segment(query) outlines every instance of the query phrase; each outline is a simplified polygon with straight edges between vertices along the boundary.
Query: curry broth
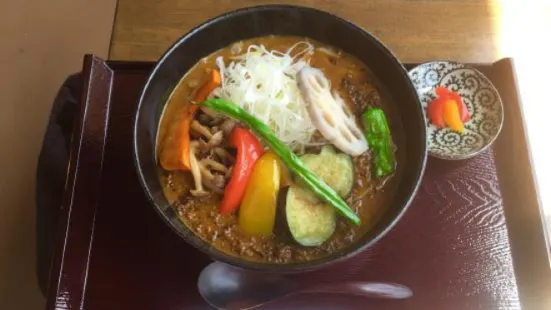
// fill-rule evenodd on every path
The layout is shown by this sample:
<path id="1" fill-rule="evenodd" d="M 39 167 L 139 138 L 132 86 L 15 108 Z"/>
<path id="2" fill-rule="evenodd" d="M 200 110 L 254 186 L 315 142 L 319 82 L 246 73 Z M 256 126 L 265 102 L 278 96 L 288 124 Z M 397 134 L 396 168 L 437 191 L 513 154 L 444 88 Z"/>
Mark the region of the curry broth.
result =
<path id="1" fill-rule="evenodd" d="M 343 248 L 359 239 L 374 225 L 391 203 L 402 172 L 405 155 L 404 144 L 404 134 L 397 109 L 385 92 L 378 87 L 375 78 L 359 60 L 324 44 L 308 39 L 295 37 L 269 36 L 243 41 L 242 54 L 250 44 L 261 44 L 270 50 L 285 51 L 299 41 L 308 40 L 316 49 L 310 60 L 310 66 L 322 69 L 332 85 L 332 89 L 336 89 L 346 101 L 352 111 L 358 115 L 363 110 L 354 104 L 355 100 L 350 94 L 350 88 L 345 87 L 343 81 L 353 85 L 364 94 L 376 94 L 380 99 L 377 104 L 386 112 L 396 148 L 397 168 L 393 176 L 383 180 L 371 180 L 370 173 L 371 161 L 369 153 L 354 158 L 355 181 L 352 193 L 346 200 L 361 218 L 362 226 L 355 226 L 343 218 L 338 218 L 335 233 L 327 242 L 317 247 L 304 247 L 293 241 L 284 224 L 281 207 L 279 207 L 274 232 L 270 237 L 249 237 L 240 232 L 235 214 L 224 216 L 217 212 L 222 196 L 213 194 L 203 198 L 190 197 L 189 191 L 194 184 L 189 172 L 175 172 L 159 169 L 159 175 L 166 196 L 186 225 L 198 235 L 222 251 L 235 256 L 242 256 L 249 260 L 280 263 L 306 261 L 328 255 Z M 171 95 L 165 108 L 159 129 L 158 142 L 158 150 L 161 146 L 169 125 L 173 122 L 177 122 L 192 99 L 195 90 L 205 79 L 207 71 L 216 68 L 215 59 L 223 55 L 226 65 L 232 55 L 231 45 L 199 61 L 181 80 Z M 330 56 L 318 48 L 328 49 L 339 54 L 339 58 Z M 284 201 L 286 190 L 281 190 L 279 202 Z"/>

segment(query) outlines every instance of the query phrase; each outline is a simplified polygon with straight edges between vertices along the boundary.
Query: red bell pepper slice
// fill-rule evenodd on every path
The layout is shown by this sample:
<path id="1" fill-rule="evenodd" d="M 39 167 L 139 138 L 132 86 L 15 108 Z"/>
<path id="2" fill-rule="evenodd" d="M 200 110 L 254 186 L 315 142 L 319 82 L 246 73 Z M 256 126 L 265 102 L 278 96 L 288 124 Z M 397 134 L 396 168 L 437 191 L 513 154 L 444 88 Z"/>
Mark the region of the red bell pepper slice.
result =
<path id="1" fill-rule="evenodd" d="M 429 117 L 430 122 L 439 128 L 441 128 L 445 127 L 445 123 L 443 117 L 443 103 L 445 100 L 440 99 L 442 98 L 438 98 L 429 103 L 429 104 L 427 108 L 427 112 Z"/>
<path id="2" fill-rule="evenodd" d="M 234 212 L 239 206 L 245 193 L 246 186 L 255 163 L 259 157 L 263 154 L 264 150 L 262 145 L 255 135 L 246 129 L 238 127 L 236 127 L 232 132 L 229 139 L 229 145 L 237 149 L 236 161 L 233 167 L 232 173 L 229 181 L 225 188 L 224 195 L 220 208 L 220 212 L 223 214 L 228 214 Z"/>

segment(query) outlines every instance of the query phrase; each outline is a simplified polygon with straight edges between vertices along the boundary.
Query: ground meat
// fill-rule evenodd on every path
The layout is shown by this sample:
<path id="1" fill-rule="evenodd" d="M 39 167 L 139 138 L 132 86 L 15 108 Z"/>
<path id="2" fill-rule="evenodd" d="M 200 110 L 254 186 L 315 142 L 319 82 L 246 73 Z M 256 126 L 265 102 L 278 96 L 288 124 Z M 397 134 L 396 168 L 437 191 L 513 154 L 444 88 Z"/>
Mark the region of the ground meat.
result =
<path id="1" fill-rule="evenodd" d="M 262 261 L 274 263 L 302 262 L 311 260 L 316 257 L 322 257 L 333 253 L 357 240 L 360 232 L 348 223 L 342 216 L 337 219 L 336 231 L 331 239 L 317 247 L 304 247 L 299 245 L 294 241 L 289 233 L 284 220 L 276 220 L 276 226 L 272 235 L 259 237 L 249 236 L 242 233 L 238 225 L 238 217 L 234 215 L 223 215 L 219 213 L 218 207 L 222 198 L 220 195 L 212 194 L 206 197 L 197 198 L 186 195 L 180 198 L 175 207 L 190 229 L 203 239 L 214 244 L 218 248 L 230 253 L 248 258 L 255 261 Z M 362 207 L 362 200 L 366 193 L 371 194 L 375 191 L 376 182 L 370 179 L 370 154 L 366 153 L 353 159 L 356 177 L 354 186 L 351 195 L 345 200 L 359 215 Z"/>
<path id="2" fill-rule="evenodd" d="M 361 187 L 363 186 L 362 182 L 365 180 L 371 180 L 370 174 L 371 166 L 371 156 L 370 152 L 366 152 L 361 155 L 353 157 L 353 162 L 355 173 L 357 186 Z"/>
<path id="3" fill-rule="evenodd" d="M 356 84 L 350 76 L 345 76 L 341 81 L 341 87 L 346 90 L 350 98 L 354 104 L 358 113 L 360 113 L 365 110 L 368 106 L 379 107 L 381 99 L 379 93 L 375 87 L 371 83 L 367 83 Z"/>
<path id="4" fill-rule="evenodd" d="M 355 183 L 350 196 L 346 200 L 347 204 L 357 213 L 359 213 L 362 207 L 362 202 L 365 196 L 371 196 L 375 193 L 376 187 L 376 183 L 371 178 L 371 152 L 367 152 L 359 156 L 353 158 L 354 170 L 356 178 L 355 179 Z"/>
<path id="5" fill-rule="evenodd" d="M 181 198 L 175 207 L 190 229 L 202 238 L 217 245 L 218 248 L 222 248 L 229 252 L 255 260 L 276 263 L 286 263 L 294 261 L 307 261 L 315 257 L 323 256 L 333 252 L 354 240 L 354 231 L 350 237 L 349 227 L 343 219 L 338 219 L 336 237 L 318 247 L 303 247 L 295 243 L 288 234 L 274 234 L 267 236 L 247 236 L 241 232 L 235 215 L 223 215 L 219 213 L 218 208 L 219 203 L 216 199 L 216 194 L 203 198 L 188 197 L 190 199 Z M 277 227 L 277 231 L 282 231 L 284 227 Z"/>
<path id="6" fill-rule="evenodd" d="M 292 248 L 288 245 L 283 244 L 279 244 L 277 247 L 277 257 L 279 260 L 279 262 L 287 262 L 291 260 L 292 258 Z"/>
<path id="7" fill-rule="evenodd" d="M 178 190 L 178 188 L 176 184 L 173 180 L 174 174 L 168 174 L 168 176 L 166 178 L 166 183 L 170 189 L 174 191 Z"/>

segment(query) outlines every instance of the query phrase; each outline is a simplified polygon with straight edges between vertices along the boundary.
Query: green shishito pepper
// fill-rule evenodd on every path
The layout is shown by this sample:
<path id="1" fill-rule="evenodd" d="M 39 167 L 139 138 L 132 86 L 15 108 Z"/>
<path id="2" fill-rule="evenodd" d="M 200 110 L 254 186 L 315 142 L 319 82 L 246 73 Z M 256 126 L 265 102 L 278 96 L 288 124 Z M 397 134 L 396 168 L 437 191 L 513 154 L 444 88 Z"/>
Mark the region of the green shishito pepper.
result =
<path id="1" fill-rule="evenodd" d="M 274 135 L 270 128 L 255 117 L 236 105 L 226 100 L 220 99 L 211 99 L 203 102 L 201 104 L 233 118 L 244 123 L 259 137 L 270 147 L 272 151 L 280 157 L 281 161 L 305 183 L 307 187 L 321 199 L 335 208 L 338 213 L 347 218 L 357 225 L 361 225 L 361 220 L 339 195 L 330 187 L 309 170 L 296 154 L 287 146 Z"/>
<path id="2" fill-rule="evenodd" d="M 362 115 L 362 119 L 365 132 L 365 136 L 374 155 L 374 159 L 375 175 L 379 178 L 393 173 L 396 165 L 394 153 L 392 145 L 392 140 L 390 131 L 385 114 L 380 108 L 369 107 Z"/>

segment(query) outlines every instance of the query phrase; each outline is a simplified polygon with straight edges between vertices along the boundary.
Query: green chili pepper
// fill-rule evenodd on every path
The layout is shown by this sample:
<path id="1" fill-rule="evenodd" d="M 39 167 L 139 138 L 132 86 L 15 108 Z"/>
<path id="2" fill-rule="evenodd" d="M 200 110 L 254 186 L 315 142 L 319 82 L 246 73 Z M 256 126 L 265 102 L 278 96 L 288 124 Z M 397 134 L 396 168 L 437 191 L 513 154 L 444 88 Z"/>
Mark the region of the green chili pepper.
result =
<path id="1" fill-rule="evenodd" d="M 396 165 L 390 130 L 384 113 L 381 109 L 369 107 L 362 115 L 362 118 L 365 132 L 365 136 L 374 155 L 375 175 L 379 178 L 393 173 Z"/>
<path id="2" fill-rule="evenodd" d="M 339 195 L 330 187 L 309 170 L 296 154 L 273 134 L 270 128 L 255 117 L 236 105 L 226 100 L 220 99 L 211 99 L 203 102 L 201 104 L 227 115 L 248 125 L 251 130 L 264 141 L 289 169 L 295 173 L 307 186 L 311 190 L 320 198 L 332 206 L 343 216 L 351 220 L 354 224 L 359 225 L 361 220 Z"/>

